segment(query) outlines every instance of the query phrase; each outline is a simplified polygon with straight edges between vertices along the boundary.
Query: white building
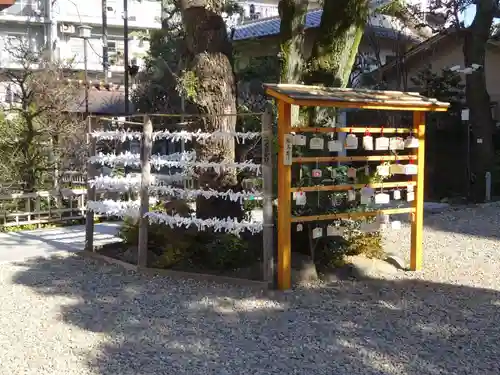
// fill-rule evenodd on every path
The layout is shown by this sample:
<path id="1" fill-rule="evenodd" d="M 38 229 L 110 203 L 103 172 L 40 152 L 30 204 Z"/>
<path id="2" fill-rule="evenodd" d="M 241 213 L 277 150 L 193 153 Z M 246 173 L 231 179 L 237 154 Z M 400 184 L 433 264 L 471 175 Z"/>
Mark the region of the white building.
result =
<path id="1" fill-rule="evenodd" d="M 83 70 L 83 59 L 84 44 L 82 39 L 78 37 L 78 26 L 84 24 L 92 27 L 91 37 L 88 41 L 88 69 L 91 77 L 103 78 L 102 12 L 102 0 L 17 0 L 15 4 L 0 13 L 0 69 L 15 69 L 20 67 L 12 53 L 12 46 L 22 40 L 27 43 L 35 51 L 47 51 L 52 54 L 53 58 L 67 62 L 76 70 Z M 130 37 L 129 46 L 129 58 L 139 58 L 145 54 L 149 48 L 148 43 L 133 38 L 133 32 L 138 30 L 145 31 L 161 28 L 161 3 L 155 0 L 128 0 L 128 21 Z M 112 80 L 120 82 L 123 78 L 124 67 L 123 54 L 124 47 L 123 26 L 123 0 L 107 0 L 108 45 L 109 53 L 110 70 L 112 74 Z"/>

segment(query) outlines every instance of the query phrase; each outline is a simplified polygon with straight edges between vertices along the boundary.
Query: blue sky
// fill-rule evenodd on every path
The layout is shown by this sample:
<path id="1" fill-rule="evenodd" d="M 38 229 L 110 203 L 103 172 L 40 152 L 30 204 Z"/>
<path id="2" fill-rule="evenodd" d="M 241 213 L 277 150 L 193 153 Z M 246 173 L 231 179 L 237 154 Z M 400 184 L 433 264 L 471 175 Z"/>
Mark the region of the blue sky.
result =
<path id="1" fill-rule="evenodd" d="M 472 21 L 475 14 L 476 7 L 475 5 L 472 5 L 464 12 L 464 16 L 465 26 L 469 26 Z M 496 18 L 498 19 L 494 19 L 494 24 L 495 24 L 500 22 L 500 19 Z"/>
<path id="2" fill-rule="evenodd" d="M 465 26 L 469 26 L 472 21 L 475 14 L 476 8 L 476 6 L 475 5 L 471 5 L 464 13 L 464 18 Z"/>

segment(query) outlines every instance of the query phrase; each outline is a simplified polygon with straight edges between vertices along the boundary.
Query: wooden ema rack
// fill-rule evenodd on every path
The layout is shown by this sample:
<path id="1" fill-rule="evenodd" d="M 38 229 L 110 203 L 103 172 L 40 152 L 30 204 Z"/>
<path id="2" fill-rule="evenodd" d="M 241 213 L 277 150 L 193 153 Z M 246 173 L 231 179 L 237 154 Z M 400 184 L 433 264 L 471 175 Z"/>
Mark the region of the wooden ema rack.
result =
<path id="1" fill-rule="evenodd" d="M 359 218 L 375 216 L 381 213 L 390 214 L 411 213 L 411 231 L 410 270 L 422 270 L 423 241 L 424 172 L 425 164 L 425 112 L 432 111 L 446 112 L 450 104 L 421 96 L 417 93 L 406 93 L 400 92 L 326 88 L 313 86 L 295 85 L 276 85 L 266 84 L 264 86 L 268 95 L 276 99 L 278 110 L 278 242 L 277 277 L 277 289 L 284 290 L 291 288 L 291 224 L 299 222 L 324 221 L 345 218 Z M 360 189 L 366 185 L 338 185 L 295 188 L 291 186 L 291 164 L 296 163 L 369 161 L 394 161 L 397 160 L 417 160 L 418 172 L 409 182 L 391 182 L 368 185 L 374 188 L 381 187 L 385 188 L 414 186 L 416 190 L 412 207 L 365 212 L 347 213 L 293 217 L 291 213 L 292 203 L 292 193 L 298 191 L 345 191 L 351 189 Z M 392 134 L 412 133 L 419 141 L 419 147 L 412 150 L 414 154 L 403 156 L 379 156 L 293 157 L 290 164 L 284 162 L 291 150 L 289 133 L 331 133 L 333 132 L 351 133 Z M 413 111 L 413 126 L 409 128 L 378 128 L 291 127 L 291 105 L 314 107 L 327 107 L 407 111 Z"/>

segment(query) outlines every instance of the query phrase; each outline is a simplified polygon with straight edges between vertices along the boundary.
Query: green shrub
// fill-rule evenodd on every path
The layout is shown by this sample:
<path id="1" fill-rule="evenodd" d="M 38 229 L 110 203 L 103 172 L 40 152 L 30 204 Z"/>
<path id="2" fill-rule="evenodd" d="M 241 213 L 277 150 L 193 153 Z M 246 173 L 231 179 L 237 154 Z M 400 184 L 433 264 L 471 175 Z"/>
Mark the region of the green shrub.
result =
<path id="1" fill-rule="evenodd" d="M 157 259 L 152 263 L 152 267 L 157 268 L 170 268 L 176 265 L 189 258 L 189 248 L 191 244 L 187 241 L 179 241 L 174 244 L 166 244 L 162 250 L 163 250 Z"/>
<path id="2" fill-rule="evenodd" d="M 317 245 L 315 251 L 315 262 L 319 270 L 326 268 L 335 268 L 342 267 L 345 263 L 345 259 L 348 242 L 342 237 L 329 237 L 327 238 L 323 238 Z"/>
<path id="3" fill-rule="evenodd" d="M 331 223 L 303 223 L 303 231 L 297 233 L 296 226 L 292 226 L 291 240 L 293 251 L 308 255 L 314 256 L 314 261 L 318 269 L 325 268 L 339 267 L 344 265 L 346 256 L 353 255 L 362 255 L 372 258 L 383 258 L 382 237 L 380 233 L 369 234 L 361 233 L 359 231 L 362 220 L 339 220 L 341 225 L 345 230 L 345 235 L 341 237 L 328 237 L 324 236 L 318 239 L 310 239 L 313 228 L 317 225 L 323 227 L 323 231 L 326 232 L 326 225 Z M 293 216 L 308 216 L 352 212 L 362 212 L 375 209 L 369 205 L 361 205 L 359 201 L 351 202 L 347 201 L 347 192 L 336 192 L 332 194 L 314 193 L 307 193 L 307 206 L 293 206 Z M 352 184 L 351 180 L 347 178 L 347 166 L 343 165 L 337 168 L 328 167 L 322 170 L 324 178 L 330 177 L 333 169 L 335 172 L 335 177 L 329 180 L 335 184 Z M 365 174 L 364 166 L 359 165 L 357 169 L 357 183 L 366 184 L 384 181 L 376 172 L 369 175 Z M 302 179 L 296 183 L 309 186 L 314 184 L 311 174 L 310 168 L 302 167 Z M 336 200 L 336 204 L 332 204 L 332 199 Z"/>
<path id="4" fill-rule="evenodd" d="M 382 235 L 378 232 L 374 233 L 362 233 L 354 235 L 350 238 L 346 247 L 346 255 L 363 255 L 369 258 L 379 258 L 379 259 L 384 257 L 384 252 L 382 244 Z"/>
<path id="5" fill-rule="evenodd" d="M 171 228 L 162 224 L 149 223 L 148 228 L 148 250 L 158 256 L 151 265 L 157 268 L 170 268 L 174 267 L 187 268 L 195 268 L 199 270 L 206 270 L 223 271 L 246 267 L 252 265 L 258 260 L 261 253 L 261 246 L 251 246 L 251 242 L 231 234 L 207 232 L 198 232 L 196 228 Z M 120 236 L 126 245 L 136 246 L 139 238 L 139 225 L 137 220 L 126 219 L 120 231 Z M 154 211 L 162 211 L 170 214 L 189 215 L 191 211 L 187 204 L 181 201 L 172 201 L 155 206 Z"/>
<path id="6" fill-rule="evenodd" d="M 192 229 L 178 228 L 171 228 L 162 224 L 148 223 L 148 250 L 159 257 L 152 265 L 159 268 L 169 268 L 181 262 L 190 256 L 189 249 L 196 238 L 196 230 Z M 126 218 L 120 230 L 119 235 L 127 245 L 134 246 L 138 245 L 139 235 L 139 224 L 137 219 Z M 186 216 L 190 214 L 191 210 L 185 202 L 177 200 L 173 200 L 166 203 L 161 203 L 151 208 L 151 211 L 159 211 L 171 214 L 178 214 L 182 216 Z"/>
<path id="7" fill-rule="evenodd" d="M 250 246 L 249 242 L 241 238 L 231 234 L 221 233 L 204 232 L 198 234 L 196 244 L 192 251 L 193 257 L 192 262 L 200 267 L 205 267 L 208 269 L 222 271 L 246 267 L 250 266 L 259 260 L 259 255 L 262 251 L 257 251 Z"/>

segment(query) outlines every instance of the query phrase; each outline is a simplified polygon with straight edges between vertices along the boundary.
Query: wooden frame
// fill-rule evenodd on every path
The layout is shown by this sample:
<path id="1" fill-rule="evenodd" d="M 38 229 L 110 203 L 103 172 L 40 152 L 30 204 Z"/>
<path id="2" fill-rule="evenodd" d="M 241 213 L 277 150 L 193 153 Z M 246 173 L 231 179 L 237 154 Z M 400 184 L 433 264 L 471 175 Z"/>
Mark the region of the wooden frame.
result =
<path id="1" fill-rule="evenodd" d="M 236 113 L 199 115 L 183 114 L 138 114 L 127 117 L 142 120 L 142 122 L 125 120 L 119 122 L 131 126 L 141 127 L 141 149 L 140 153 L 141 167 L 141 183 L 139 192 L 140 200 L 139 239 L 138 240 L 138 262 L 137 267 L 144 270 L 151 270 L 147 268 L 148 238 L 148 218 L 144 216 L 149 212 L 150 183 L 152 178 L 150 160 L 152 153 L 154 124 L 153 119 L 157 117 L 168 117 L 179 118 L 182 122 L 186 118 L 214 116 L 224 117 L 249 116 L 260 116 L 262 128 L 261 132 L 262 138 L 262 161 L 261 165 L 262 171 L 263 235 L 263 255 L 262 266 L 264 283 L 271 287 L 275 286 L 274 258 L 273 195 L 273 154 L 272 150 L 273 140 L 273 112 L 272 103 L 266 103 L 264 112 L 254 113 Z M 90 157 L 96 155 L 96 140 L 89 135 L 94 130 L 97 121 L 116 121 L 112 118 L 99 116 L 89 116 L 89 121 L 87 139 Z M 94 213 L 87 209 L 86 218 L 86 236 L 85 249 L 89 254 L 95 252 L 93 235 L 94 229 Z M 88 161 L 87 185 L 87 192 L 90 200 L 96 200 L 96 189 L 90 186 L 89 182 L 96 174 L 96 168 Z M 91 118 L 94 122 L 94 127 L 92 125 Z"/>
<path id="2" fill-rule="evenodd" d="M 278 112 L 278 251 L 277 277 L 279 289 L 284 290 L 291 288 L 291 223 L 333 220 L 341 218 L 358 218 L 375 216 L 381 213 L 390 214 L 411 213 L 411 232 L 410 269 L 415 271 L 422 269 L 423 245 L 424 170 L 425 166 L 425 111 L 441 112 L 447 111 L 449 104 L 420 96 L 407 93 L 359 90 L 360 101 L 351 99 L 357 95 L 357 90 L 339 89 L 334 93 L 336 99 L 318 98 L 318 93 L 307 95 L 307 86 L 293 85 L 284 85 L 281 91 L 279 85 L 265 85 L 267 94 L 275 98 L 277 102 Z M 291 187 L 291 167 L 293 163 L 367 161 L 389 161 L 393 160 L 416 160 L 418 164 L 418 173 L 410 182 L 391 182 L 368 185 L 374 188 L 412 186 L 416 188 L 415 197 L 412 207 L 407 208 L 385 209 L 376 211 L 292 217 L 291 193 L 298 191 L 345 191 L 351 189 L 358 189 L 367 185 L 332 185 L 334 186 Z M 301 133 L 330 133 L 335 132 L 350 133 L 379 133 L 396 134 L 413 133 L 419 140 L 419 146 L 412 155 L 400 156 L 380 156 L 292 157 L 290 134 Z M 404 129 L 379 127 L 334 128 L 328 127 L 315 128 L 311 127 L 291 127 L 291 105 L 314 107 L 328 107 L 406 111 L 413 111 L 413 127 Z M 350 97 L 342 100 L 342 93 L 348 93 Z M 391 97 L 395 99 L 385 101 L 380 98 Z M 406 100 L 397 101 L 398 96 Z M 311 92 L 319 88 L 311 87 Z"/>

